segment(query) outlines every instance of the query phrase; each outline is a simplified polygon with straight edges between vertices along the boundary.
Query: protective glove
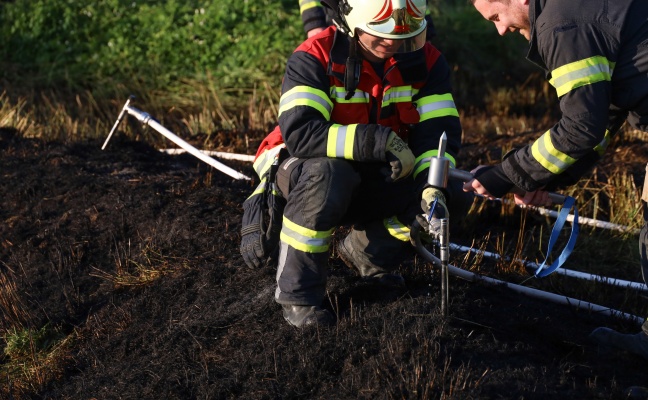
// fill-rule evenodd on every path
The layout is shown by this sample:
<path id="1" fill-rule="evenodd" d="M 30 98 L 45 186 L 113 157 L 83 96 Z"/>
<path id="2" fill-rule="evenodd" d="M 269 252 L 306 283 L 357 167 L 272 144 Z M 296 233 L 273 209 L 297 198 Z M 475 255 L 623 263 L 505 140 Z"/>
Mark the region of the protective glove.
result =
<path id="1" fill-rule="evenodd" d="M 441 223 L 440 219 L 449 217 L 449 213 L 445 202 L 446 202 L 444 193 L 440 189 L 433 187 L 428 187 L 423 190 L 422 194 L 421 207 L 427 217 L 428 216 L 431 208 L 436 200 L 436 203 L 433 214 L 428 222 L 433 232 L 439 232 Z"/>
<path id="2" fill-rule="evenodd" d="M 393 182 L 405 178 L 411 174 L 415 164 L 415 159 L 414 155 L 405 142 L 395 133 L 391 132 L 388 137 L 386 144 L 386 158 L 391 167 L 391 170 L 386 169 L 385 173 L 387 182 Z"/>
<path id="3" fill-rule="evenodd" d="M 241 231 L 242 237 L 240 247 L 240 252 L 247 266 L 252 269 L 261 268 L 264 264 L 267 257 L 264 247 L 264 236 L 259 225 L 254 226 L 247 226 Z"/>

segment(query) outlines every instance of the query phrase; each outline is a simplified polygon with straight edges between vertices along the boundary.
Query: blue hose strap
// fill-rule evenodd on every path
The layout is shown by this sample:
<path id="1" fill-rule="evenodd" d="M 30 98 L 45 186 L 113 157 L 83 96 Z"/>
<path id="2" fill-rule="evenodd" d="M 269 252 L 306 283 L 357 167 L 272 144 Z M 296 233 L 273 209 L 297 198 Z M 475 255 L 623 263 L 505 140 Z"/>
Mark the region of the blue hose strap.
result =
<path id="1" fill-rule="evenodd" d="M 575 246 L 576 240 L 579 232 L 578 219 L 578 212 L 575 206 L 575 199 L 567 195 L 551 233 L 547 250 L 547 256 L 540 266 L 536 269 L 535 274 L 536 277 L 541 278 L 549 275 L 559 268 L 567 260 Z M 565 247 L 560 255 L 549 267 L 545 268 L 546 263 L 568 216 L 569 212 L 573 207 L 574 211 L 574 217 L 570 236 Z"/>
<path id="2" fill-rule="evenodd" d="M 435 199 L 430 208 L 429 214 L 427 219 L 429 223 L 430 222 L 433 216 L 433 214 L 435 210 L 438 200 L 438 199 L 436 196 Z"/>

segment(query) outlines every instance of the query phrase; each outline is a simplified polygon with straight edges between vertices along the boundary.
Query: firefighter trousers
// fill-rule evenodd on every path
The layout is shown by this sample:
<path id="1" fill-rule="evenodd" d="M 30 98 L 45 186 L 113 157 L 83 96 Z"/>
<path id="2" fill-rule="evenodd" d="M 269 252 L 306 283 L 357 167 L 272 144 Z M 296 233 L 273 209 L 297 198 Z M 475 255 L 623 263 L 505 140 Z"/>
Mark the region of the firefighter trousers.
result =
<path id="1" fill-rule="evenodd" d="M 334 230 L 340 226 L 353 224 L 355 233 L 364 247 L 361 251 L 369 251 L 367 257 L 379 265 L 393 268 L 411 249 L 408 234 L 404 241 L 385 221 L 401 221 L 406 229 L 421 210 L 419 191 L 411 177 L 392 183 L 385 182 L 385 177 L 379 170 L 385 167 L 385 163 L 362 163 L 325 157 L 304 159 L 290 157 L 282 163 L 277 174 L 277 185 L 283 196 L 287 199 L 282 224 L 275 299 L 280 304 L 319 306 L 324 299 L 330 249 Z"/>

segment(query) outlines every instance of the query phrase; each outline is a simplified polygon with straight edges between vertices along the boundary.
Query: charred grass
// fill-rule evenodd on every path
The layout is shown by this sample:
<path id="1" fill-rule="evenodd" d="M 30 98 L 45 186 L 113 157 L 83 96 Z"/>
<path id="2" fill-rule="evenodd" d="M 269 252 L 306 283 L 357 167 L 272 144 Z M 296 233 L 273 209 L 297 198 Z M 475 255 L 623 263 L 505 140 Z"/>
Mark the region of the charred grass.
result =
<path id="1" fill-rule="evenodd" d="M 255 184 L 230 179 L 189 156 L 165 156 L 146 143 L 160 141 L 151 133 L 132 126 L 136 134 L 119 133 L 104 152 L 98 139 L 51 141 L 25 137 L 19 130 L 0 129 L 0 315 L 0 343 L 4 350 L 0 360 L 0 398 L 181 398 L 185 399 L 255 398 L 478 399 L 621 398 L 623 387 L 642 383 L 644 362 L 634 355 L 604 353 L 587 340 L 587 333 L 600 324 L 633 333 L 638 329 L 637 323 L 521 296 L 504 289 L 451 278 L 450 316 L 440 315 L 439 272 L 416 255 L 398 268 L 408 281 L 405 292 L 386 292 L 359 280 L 332 252 L 326 306 L 338 316 L 339 324 L 331 329 L 297 330 L 285 324 L 273 299 L 274 269 L 247 270 L 238 252 L 241 206 Z M 451 264 L 474 272 L 592 302 L 640 316 L 647 314 L 645 293 L 555 275 L 533 280 L 526 263 L 542 261 L 553 219 L 508 204 L 476 200 L 466 218 L 453 224 L 452 242 L 501 255 L 496 261 L 479 253 L 452 252 Z M 613 142 L 614 152 L 604 158 L 592 175 L 564 193 L 577 195 L 580 214 L 639 228 L 637 185 L 648 156 L 641 133 L 626 131 Z M 564 267 L 640 282 L 635 236 L 630 232 L 616 232 L 583 226 L 576 250 Z M 507 149 L 533 141 L 547 121 L 505 122 L 474 115 L 462 115 L 466 123 L 465 146 L 458 163 L 462 170 L 499 160 Z M 265 132 L 221 132 L 192 138 L 196 146 L 250 153 Z M 223 161 L 252 177 L 251 164 Z"/>

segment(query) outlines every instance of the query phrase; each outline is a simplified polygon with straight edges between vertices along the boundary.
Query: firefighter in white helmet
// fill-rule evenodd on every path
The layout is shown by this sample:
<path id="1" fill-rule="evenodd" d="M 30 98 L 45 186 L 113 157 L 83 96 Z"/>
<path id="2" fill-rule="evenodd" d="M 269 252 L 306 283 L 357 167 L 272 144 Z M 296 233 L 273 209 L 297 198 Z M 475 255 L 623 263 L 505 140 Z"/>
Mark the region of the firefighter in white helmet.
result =
<path id="1" fill-rule="evenodd" d="M 406 285 L 396 270 L 403 259 L 414 251 L 409 241 L 409 224 L 435 202 L 438 214 L 448 213 L 446 206 L 467 198 L 460 188 L 435 188 L 427 185 L 428 158 L 436 156 L 440 137 L 445 132 L 448 138 L 445 156 L 453 163 L 460 146 L 461 126 L 451 91 L 449 66 L 439 51 L 426 41 L 426 0 L 324 0 L 323 4 L 332 10 L 334 25 L 301 44 L 289 58 L 283 80 L 278 127 L 268 135 L 259 148 L 255 164 L 261 183 L 244 205 L 241 252 L 248 266 L 255 268 L 263 265 L 274 249 L 278 249 L 277 284 L 275 299 L 282 307 L 284 319 L 296 327 L 335 324 L 335 317 L 323 303 L 326 291 L 327 267 L 336 228 L 349 225 L 352 229 L 344 239 L 337 240 L 337 255 L 364 279 L 383 287 L 399 290 Z M 279 226 L 266 228 L 260 219 L 259 206 L 278 193 L 284 200 L 285 205 Z"/>
<path id="2" fill-rule="evenodd" d="M 298 1 L 301 19 L 306 36 L 309 38 L 321 32 L 332 24 L 333 8 L 323 6 L 319 0 L 300 0 Z M 434 26 L 433 21 L 429 13 L 426 16 L 426 34 L 427 40 L 430 40 L 436 36 L 436 30 Z M 428 0 L 428 4 L 431 2 Z"/>

